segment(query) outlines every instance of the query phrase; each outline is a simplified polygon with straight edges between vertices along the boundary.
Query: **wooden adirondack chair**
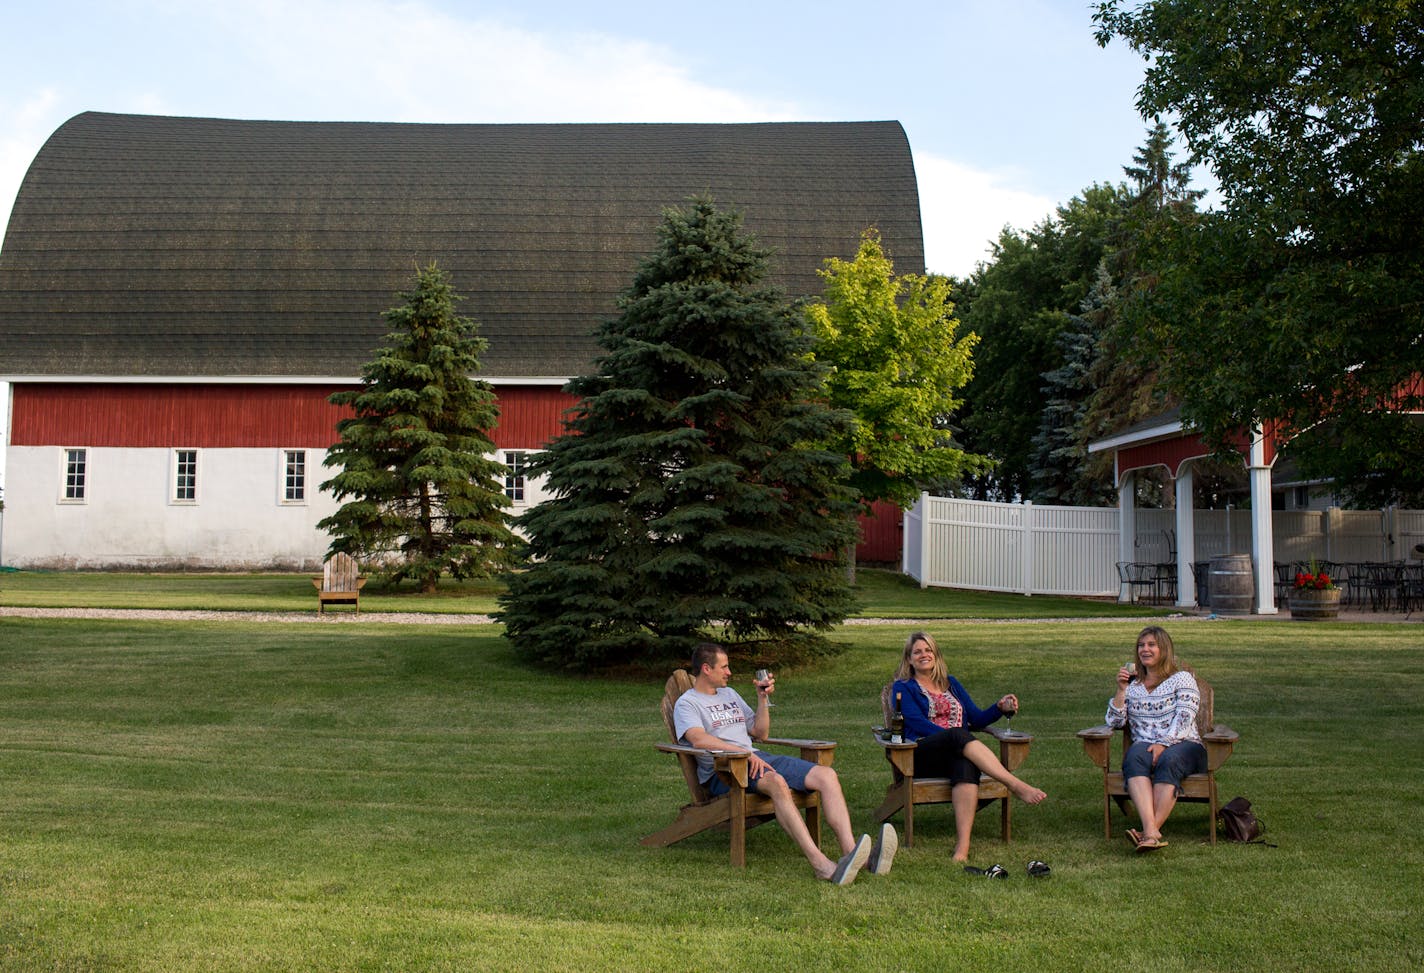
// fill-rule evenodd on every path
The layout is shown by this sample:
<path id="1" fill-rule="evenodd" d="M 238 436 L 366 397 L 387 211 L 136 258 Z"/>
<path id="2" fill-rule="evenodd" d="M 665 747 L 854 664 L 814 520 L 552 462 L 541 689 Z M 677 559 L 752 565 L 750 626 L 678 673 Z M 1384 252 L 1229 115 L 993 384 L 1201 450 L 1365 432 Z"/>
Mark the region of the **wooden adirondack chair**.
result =
<path id="1" fill-rule="evenodd" d="M 359 569 L 355 560 L 345 553 L 337 553 L 324 563 L 322 578 L 313 577 L 312 582 L 317 589 L 319 601 L 319 613 L 323 613 L 327 603 L 354 604 L 358 615 L 360 591 L 367 579 L 359 574 Z"/>
<path id="2" fill-rule="evenodd" d="M 884 822 L 899 811 L 904 811 L 903 839 L 906 847 L 913 846 L 915 805 L 952 803 L 952 782 L 942 777 L 919 778 L 915 776 L 914 762 L 915 742 L 892 743 L 878 732 L 875 739 L 883 746 L 886 758 L 892 768 L 892 779 L 882 803 L 873 814 L 876 822 Z M 1010 772 L 1016 771 L 1027 757 L 1034 736 L 1021 732 L 1011 732 L 992 727 L 982 731 L 997 739 L 999 746 L 999 759 Z M 1008 844 L 1011 840 L 1012 798 L 1007 786 L 982 774 L 979 785 L 979 810 L 999 800 L 1001 806 L 1001 839 Z M 893 712 L 892 683 L 887 683 L 881 694 L 882 713 L 887 727 Z"/>
<path id="3" fill-rule="evenodd" d="M 748 791 L 747 753 L 706 750 L 679 744 L 673 722 L 673 709 L 679 697 L 694 685 L 687 670 L 678 669 L 666 682 L 660 708 L 670 743 L 655 744 L 657 750 L 677 755 L 692 801 L 682 807 L 673 823 L 640 841 L 643 846 L 664 847 L 706 830 L 715 828 L 730 830 L 730 863 L 737 868 L 745 866 L 745 830 L 775 818 L 770 798 Z M 836 743 L 827 741 L 771 738 L 758 742 L 758 746 L 775 745 L 799 748 L 802 759 L 824 766 L 832 765 Z M 716 773 L 730 788 L 729 793 L 712 798 L 698 778 L 697 754 L 710 754 L 714 758 Z M 810 838 L 820 844 L 820 794 L 793 792 L 798 807 L 803 807 Z"/>
<path id="4" fill-rule="evenodd" d="M 1196 723 L 1209 759 L 1207 773 L 1190 775 L 1182 781 L 1183 795 L 1178 801 L 1209 804 L 1210 842 L 1215 845 L 1217 836 L 1217 813 L 1220 803 L 1215 773 L 1231 755 L 1240 734 L 1225 725 L 1214 722 L 1214 691 L 1208 683 L 1196 676 L 1200 700 Z M 1112 840 L 1111 807 L 1115 800 L 1121 812 L 1126 815 L 1129 801 L 1121 769 L 1121 758 L 1132 742 L 1129 728 L 1125 725 L 1121 731 L 1121 752 L 1115 769 L 1110 760 L 1111 740 L 1116 731 L 1104 724 L 1077 732 L 1086 754 L 1103 773 L 1103 814 L 1105 839 Z"/>

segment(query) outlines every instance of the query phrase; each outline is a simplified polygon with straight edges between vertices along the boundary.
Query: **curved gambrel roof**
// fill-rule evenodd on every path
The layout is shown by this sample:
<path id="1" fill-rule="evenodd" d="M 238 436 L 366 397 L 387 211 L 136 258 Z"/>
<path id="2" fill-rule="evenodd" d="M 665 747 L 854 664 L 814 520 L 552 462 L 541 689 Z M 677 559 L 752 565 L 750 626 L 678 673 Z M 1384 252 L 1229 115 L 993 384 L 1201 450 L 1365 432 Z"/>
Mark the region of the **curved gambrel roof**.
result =
<path id="1" fill-rule="evenodd" d="M 34 160 L 17 197 L 0 259 L 0 376 L 97 377 L 356 376 L 386 331 L 381 315 L 419 266 L 435 261 L 448 270 L 490 345 L 482 361 L 487 378 L 568 376 L 583 371 L 596 351 L 589 332 L 611 314 L 639 259 L 651 250 L 662 208 L 701 193 L 743 212 L 748 227 L 775 252 L 773 282 L 795 296 L 820 292 L 816 271 L 827 256 L 852 257 L 862 229 L 876 224 L 901 273 L 924 269 L 917 188 L 908 142 L 899 123 L 454 125 L 244 121 L 84 113 L 57 129 Z"/>

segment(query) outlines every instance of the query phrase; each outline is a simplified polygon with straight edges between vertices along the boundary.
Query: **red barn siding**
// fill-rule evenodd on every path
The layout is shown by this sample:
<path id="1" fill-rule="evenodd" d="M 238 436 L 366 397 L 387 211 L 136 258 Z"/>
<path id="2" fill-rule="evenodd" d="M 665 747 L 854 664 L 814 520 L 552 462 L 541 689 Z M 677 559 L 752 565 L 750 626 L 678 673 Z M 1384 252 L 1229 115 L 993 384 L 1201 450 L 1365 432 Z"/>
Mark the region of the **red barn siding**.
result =
<path id="1" fill-rule="evenodd" d="M 342 386 L 264 385 L 185 385 L 18 383 L 12 386 L 11 444 L 18 446 L 165 447 L 224 448 L 284 447 L 326 448 L 337 442 L 336 421 L 351 414 L 350 410 L 328 404 L 327 397 Z M 539 448 L 559 430 L 559 414 L 575 400 L 560 389 L 549 387 L 511 387 L 497 390 L 503 416 L 493 438 L 499 448 Z"/>
<path id="2" fill-rule="evenodd" d="M 869 514 L 860 516 L 862 539 L 857 548 L 857 561 L 879 563 L 883 562 L 899 564 L 902 550 L 903 513 L 897 505 L 886 501 L 878 501 L 873 505 Z"/>

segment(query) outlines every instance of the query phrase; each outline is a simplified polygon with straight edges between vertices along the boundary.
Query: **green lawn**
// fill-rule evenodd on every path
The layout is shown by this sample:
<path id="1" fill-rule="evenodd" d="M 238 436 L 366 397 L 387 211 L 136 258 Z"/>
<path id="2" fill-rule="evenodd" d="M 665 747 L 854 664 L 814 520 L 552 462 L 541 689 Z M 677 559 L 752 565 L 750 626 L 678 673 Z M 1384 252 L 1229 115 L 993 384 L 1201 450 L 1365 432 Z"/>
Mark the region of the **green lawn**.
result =
<path id="1" fill-rule="evenodd" d="M 1018 724 L 1038 737 L 1023 775 L 1051 793 L 1044 806 L 1016 809 L 1016 842 L 1004 847 L 988 814 L 977 829 L 973 862 L 1006 864 L 1009 881 L 972 879 L 948 861 L 953 829 L 948 808 L 921 808 L 915 849 L 902 852 L 893 874 L 839 890 L 813 881 L 804 862 L 773 824 L 748 834 L 748 868 L 728 867 L 725 835 L 703 835 L 666 849 L 641 848 L 636 839 L 666 824 L 687 795 L 673 760 L 656 752 L 658 684 L 546 674 L 523 665 L 495 627 L 0 620 L 0 970 L 711 970 L 724 968 L 886 970 L 1414 970 L 1424 967 L 1420 834 L 1424 834 L 1424 751 L 1416 739 L 1424 663 L 1421 626 L 1189 620 L 1169 624 L 1184 657 L 1217 686 L 1219 716 L 1243 733 L 1239 750 L 1221 775 L 1226 796 L 1250 796 L 1278 848 L 1204 845 L 1205 809 L 1184 805 L 1166 828 L 1171 847 L 1149 858 L 1100 836 L 1099 780 L 1072 733 L 1098 720 L 1140 621 L 934 625 L 954 671 L 982 701 L 1013 690 L 1024 700 Z M 849 650 L 815 670 L 779 680 L 775 732 L 840 739 L 837 761 L 858 826 L 882 795 L 888 772 L 866 729 L 909 626 L 845 628 Z M 1051 878 L 1031 881 L 1022 872 L 1031 857 L 1051 863 Z"/>
<path id="2" fill-rule="evenodd" d="M 315 611 L 315 590 L 306 574 L 239 574 L 6 571 L 0 574 L 0 606 L 273 611 Z M 895 618 L 1020 618 L 1130 616 L 1159 614 L 1168 609 L 1120 605 L 1104 600 L 989 593 L 952 589 L 922 589 L 905 575 L 885 570 L 860 570 L 856 579 L 862 615 Z M 496 596 L 505 589 L 499 581 L 447 581 L 435 596 L 422 596 L 411 583 L 391 590 L 369 583 L 360 598 L 363 612 L 489 613 L 497 609 Z"/>

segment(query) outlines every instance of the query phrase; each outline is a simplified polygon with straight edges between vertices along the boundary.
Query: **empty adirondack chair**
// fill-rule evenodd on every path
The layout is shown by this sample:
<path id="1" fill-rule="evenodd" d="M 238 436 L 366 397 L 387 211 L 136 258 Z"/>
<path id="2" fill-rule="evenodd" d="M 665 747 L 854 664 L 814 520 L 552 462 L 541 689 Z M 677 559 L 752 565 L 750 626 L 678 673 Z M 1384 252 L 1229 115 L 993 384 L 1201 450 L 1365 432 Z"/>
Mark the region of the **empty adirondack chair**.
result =
<path id="1" fill-rule="evenodd" d="M 337 553 L 323 564 L 323 574 L 320 578 L 312 577 L 312 582 L 317 589 L 319 601 L 319 613 L 323 613 L 327 604 L 353 604 L 358 614 L 360 592 L 367 579 L 360 575 L 358 566 L 355 560 L 345 553 Z"/>
<path id="2" fill-rule="evenodd" d="M 884 822 L 898 812 L 904 811 L 903 837 L 906 847 L 913 846 L 915 805 L 952 803 L 952 782 L 947 778 L 931 777 L 921 778 L 915 776 L 914 755 L 917 746 L 914 742 L 892 743 L 886 734 L 876 732 L 876 739 L 882 746 L 892 770 L 892 779 L 882 803 L 872 815 L 877 822 Z M 1030 734 L 991 727 L 982 730 L 998 741 L 1000 762 L 1011 772 L 1017 771 L 1027 756 L 1034 737 Z M 981 775 L 979 786 L 979 810 L 997 801 L 1000 805 L 1001 840 L 1010 843 L 1012 832 L 1012 796 L 1005 785 L 986 775 Z M 881 692 L 881 706 L 886 725 L 890 723 L 893 703 L 891 697 L 893 683 L 887 683 Z"/>
<path id="3" fill-rule="evenodd" d="M 675 734 L 673 711 L 678 698 L 694 684 L 688 671 L 679 669 L 667 680 L 661 703 L 662 721 L 672 743 L 657 743 L 655 749 L 677 755 L 692 802 L 682 807 L 673 823 L 659 831 L 641 839 L 642 846 L 664 847 L 710 829 L 729 830 L 731 864 L 737 868 L 745 866 L 745 830 L 775 818 L 773 804 L 769 798 L 747 790 L 748 776 L 747 753 L 698 749 L 679 743 Z M 799 748 L 801 758 L 820 765 L 831 766 L 836 743 L 827 741 L 770 738 L 757 742 L 758 747 L 773 745 Z M 710 754 L 714 758 L 716 773 L 731 789 L 720 797 L 710 797 L 698 778 L 697 754 Z M 820 798 L 817 792 L 792 792 L 798 807 L 803 807 L 808 830 L 813 841 L 820 842 Z"/>
<path id="4" fill-rule="evenodd" d="M 1231 755 L 1240 734 L 1225 725 L 1214 722 L 1214 692 L 1209 684 L 1197 675 L 1196 680 L 1200 697 L 1196 725 L 1207 753 L 1208 765 L 1207 773 L 1188 775 L 1182 782 L 1183 793 L 1178 802 L 1205 803 L 1209 805 L 1210 842 L 1215 845 L 1217 834 L 1217 813 L 1220 803 L 1215 773 Z M 1103 774 L 1103 817 L 1105 839 L 1112 840 L 1111 807 L 1115 800 L 1122 813 L 1126 814 L 1129 801 L 1121 769 L 1121 759 L 1132 742 L 1129 726 L 1125 725 L 1120 732 L 1121 745 L 1116 766 L 1111 763 L 1111 738 L 1118 733 L 1104 724 L 1077 732 L 1085 752 Z"/>

